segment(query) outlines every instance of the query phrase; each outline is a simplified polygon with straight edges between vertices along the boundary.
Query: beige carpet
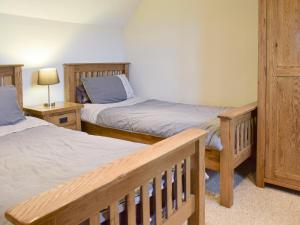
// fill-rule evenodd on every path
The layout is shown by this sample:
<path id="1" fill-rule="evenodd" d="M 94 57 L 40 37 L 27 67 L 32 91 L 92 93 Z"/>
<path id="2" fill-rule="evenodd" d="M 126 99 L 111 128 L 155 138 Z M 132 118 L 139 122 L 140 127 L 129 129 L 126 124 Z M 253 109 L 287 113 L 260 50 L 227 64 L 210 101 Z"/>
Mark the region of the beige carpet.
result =
<path id="1" fill-rule="evenodd" d="M 263 189 L 256 187 L 253 182 L 253 176 L 250 175 L 249 177 L 245 179 L 235 188 L 234 195 L 234 204 L 232 208 L 228 209 L 223 207 L 218 204 L 218 198 L 211 196 L 206 196 L 206 225 L 300 225 L 300 194 L 285 190 L 281 190 L 277 188 L 269 186 Z"/>

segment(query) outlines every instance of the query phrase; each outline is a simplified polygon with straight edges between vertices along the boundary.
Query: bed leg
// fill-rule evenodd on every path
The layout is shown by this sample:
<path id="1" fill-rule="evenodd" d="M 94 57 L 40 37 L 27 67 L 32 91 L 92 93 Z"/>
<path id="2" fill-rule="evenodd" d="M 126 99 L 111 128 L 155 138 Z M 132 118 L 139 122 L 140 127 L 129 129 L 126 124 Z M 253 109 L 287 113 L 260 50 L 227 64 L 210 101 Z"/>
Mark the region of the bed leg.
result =
<path id="1" fill-rule="evenodd" d="M 205 143 L 204 138 L 201 138 L 200 141 L 196 142 L 195 147 L 195 153 L 191 158 L 191 193 L 195 195 L 195 213 L 189 218 L 188 223 L 190 225 L 205 225 Z"/>
<path id="2" fill-rule="evenodd" d="M 220 204 L 225 207 L 230 208 L 233 204 L 233 197 L 234 173 L 233 156 L 233 152 L 231 148 L 231 125 L 230 121 L 226 120 L 221 120 L 221 135 L 223 146 L 224 147 L 220 154 Z"/>
<path id="3" fill-rule="evenodd" d="M 233 204 L 233 198 L 234 178 L 234 170 L 232 166 L 232 162 L 226 161 L 227 158 L 221 155 L 221 159 L 220 180 L 220 204 L 225 207 L 230 208 Z"/>

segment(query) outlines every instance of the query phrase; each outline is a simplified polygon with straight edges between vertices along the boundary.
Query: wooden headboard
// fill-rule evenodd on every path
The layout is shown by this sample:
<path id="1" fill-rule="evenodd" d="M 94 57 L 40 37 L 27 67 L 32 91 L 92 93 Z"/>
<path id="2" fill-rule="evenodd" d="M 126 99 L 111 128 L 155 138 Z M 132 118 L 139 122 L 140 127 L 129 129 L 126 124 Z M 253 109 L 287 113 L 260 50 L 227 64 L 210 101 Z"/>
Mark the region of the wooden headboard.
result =
<path id="1" fill-rule="evenodd" d="M 75 63 L 71 64 L 64 64 L 64 73 L 65 97 L 65 101 L 72 102 L 76 102 L 76 87 L 82 84 L 82 79 L 87 77 L 91 77 L 110 76 L 114 75 L 125 74 L 128 78 L 129 74 L 129 63 Z"/>
<path id="2" fill-rule="evenodd" d="M 11 65 L 0 65 L 0 86 L 5 86 L 12 85 L 16 87 L 17 95 L 17 99 L 18 103 L 21 108 L 23 107 L 23 100 L 22 81 L 22 69 L 23 65 L 21 64 L 15 64 Z"/>

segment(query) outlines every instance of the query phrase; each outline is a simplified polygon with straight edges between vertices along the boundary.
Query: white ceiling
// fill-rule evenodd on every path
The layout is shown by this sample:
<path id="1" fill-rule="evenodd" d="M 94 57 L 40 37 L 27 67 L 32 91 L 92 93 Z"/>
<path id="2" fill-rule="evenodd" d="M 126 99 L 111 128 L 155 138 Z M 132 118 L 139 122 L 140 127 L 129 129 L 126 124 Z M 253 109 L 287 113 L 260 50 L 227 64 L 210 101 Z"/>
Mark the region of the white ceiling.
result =
<path id="1" fill-rule="evenodd" d="M 0 13 L 37 18 L 59 21 L 86 24 L 94 24 L 104 26 L 124 26 L 140 0 L 0 0 Z"/>

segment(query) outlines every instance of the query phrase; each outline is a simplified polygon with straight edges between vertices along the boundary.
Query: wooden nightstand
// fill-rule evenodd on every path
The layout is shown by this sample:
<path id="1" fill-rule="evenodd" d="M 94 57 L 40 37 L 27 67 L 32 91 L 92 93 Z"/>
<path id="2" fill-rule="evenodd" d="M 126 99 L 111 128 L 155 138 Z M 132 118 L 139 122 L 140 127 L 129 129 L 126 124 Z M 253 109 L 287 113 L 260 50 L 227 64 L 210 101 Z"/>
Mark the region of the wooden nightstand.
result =
<path id="1" fill-rule="evenodd" d="M 63 103 L 56 103 L 55 107 L 46 107 L 42 105 L 24 107 L 23 110 L 30 116 L 36 117 L 45 120 L 58 126 L 63 127 L 70 129 L 77 130 L 81 130 L 81 126 L 80 109 L 84 106 L 81 104 L 65 102 Z"/>

